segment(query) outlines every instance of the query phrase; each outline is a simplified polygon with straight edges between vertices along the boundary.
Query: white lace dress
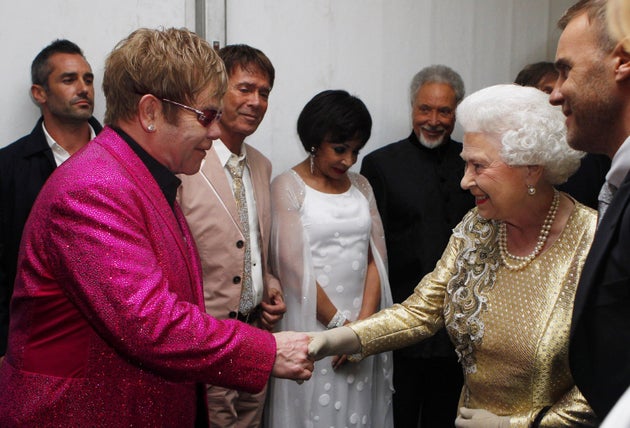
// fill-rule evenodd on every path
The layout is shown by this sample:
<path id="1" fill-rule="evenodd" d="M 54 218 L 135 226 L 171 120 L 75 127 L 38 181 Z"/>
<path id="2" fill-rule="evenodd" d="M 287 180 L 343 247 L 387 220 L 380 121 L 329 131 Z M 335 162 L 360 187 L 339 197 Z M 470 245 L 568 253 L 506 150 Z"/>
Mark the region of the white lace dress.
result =
<path id="1" fill-rule="evenodd" d="M 353 174 L 351 179 L 353 183 L 349 190 L 341 194 L 325 194 L 306 186 L 295 172 L 291 171 L 277 178 L 272 187 L 274 234 L 272 248 L 273 265 L 277 267 L 280 260 L 288 260 L 288 265 L 277 269 L 287 301 L 287 313 L 281 325 L 281 330 L 322 330 L 326 328 L 315 320 L 316 298 L 315 281 L 319 283 L 335 306 L 350 320 L 356 320 L 361 308 L 369 250 L 375 236 L 373 221 L 382 238 L 381 218 L 374 219 L 375 206 L 369 186 L 363 177 Z M 273 380 L 269 390 L 268 427 L 325 428 L 363 427 L 386 428 L 392 426 L 391 407 L 391 384 L 392 366 L 390 353 L 383 353 L 355 363 L 348 362 L 335 371 L 331 366 L 331 357 L 316 363 L 312 379 L 302 385 L 287 380 Z M 376 246 L 372 246 L 382 283 L 381 307 L 392 303 L 385 272 L 384 260 Z M 298 250 L 300 241 L 306 251 Z M 300 275 L 299 287 L 295 281 Z M 290 201 L 291 207 L 282 202 Z"/>

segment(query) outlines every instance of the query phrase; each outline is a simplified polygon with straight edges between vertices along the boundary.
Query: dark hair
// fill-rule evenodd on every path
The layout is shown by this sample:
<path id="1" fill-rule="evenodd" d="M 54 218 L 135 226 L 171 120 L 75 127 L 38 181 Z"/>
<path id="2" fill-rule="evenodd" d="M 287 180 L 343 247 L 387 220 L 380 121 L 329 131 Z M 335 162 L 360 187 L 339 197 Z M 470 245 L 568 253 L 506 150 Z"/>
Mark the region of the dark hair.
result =
<path id="1" fill-rule="evenodd" d="M 326 90 L 316 95 L 305 105 L 297 121 L 297 131 L 303 146 L 307 152 L 311 152 L 311 147 L 317 149 L 324 140 L 336 143 L 357 139 L 361 142 L 361 146 L 365 145 L 371 134 L 372 119 L 368 110 L 364 103 L 356 97 L 343 90 Z"/>
<path id="2" fill-rule="evenodd" d="M 518 74 L 515 79 L 514 83 L 523 86 L 528 86 L 535 87 L 542 78 L 548 74 L 552 74 L 557 77 L 558 73 L 553 63 L 543 61 L 526 65 Z"/>
<path id="3" fill-rule="evenodd" d="M 228 76 L 231 76 L 237 66 L 247 71 L 252 72 L 258 70 L 267 76 L 272 89 L 275 78 L 275 70 L 269 58 L 260 50 L 244 44 L 234 44 L 225 46 L 219 50 L 219 54 L 225 65 Z"/>
<path id="4" fill-rule="evenodd" d="M 52 71 L 49 62 L 51 56 L 58 53 L 75 54 L 84 56 L 82 50 L 74 43 L 68 40 L 62 39 L 57 39 L 40 51 L 31 64 L 31 76 L 32 84 L 36 84 L 47 88 L 48 79 Z"/>

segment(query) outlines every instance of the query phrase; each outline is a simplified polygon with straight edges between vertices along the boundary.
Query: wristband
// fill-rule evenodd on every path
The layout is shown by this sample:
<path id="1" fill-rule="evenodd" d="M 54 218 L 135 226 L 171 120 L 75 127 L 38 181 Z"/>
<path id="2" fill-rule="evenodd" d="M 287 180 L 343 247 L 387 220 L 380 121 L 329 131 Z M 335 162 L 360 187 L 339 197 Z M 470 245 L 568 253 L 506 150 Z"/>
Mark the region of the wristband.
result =
<path id="1" fill-rule="evenodd" d="M 331 329 L 343 326 L 346 321 L 346 319 L 344 315 L 339 311 L 337 311 L 330 321 L 327 326 L 327 329 Z"/>

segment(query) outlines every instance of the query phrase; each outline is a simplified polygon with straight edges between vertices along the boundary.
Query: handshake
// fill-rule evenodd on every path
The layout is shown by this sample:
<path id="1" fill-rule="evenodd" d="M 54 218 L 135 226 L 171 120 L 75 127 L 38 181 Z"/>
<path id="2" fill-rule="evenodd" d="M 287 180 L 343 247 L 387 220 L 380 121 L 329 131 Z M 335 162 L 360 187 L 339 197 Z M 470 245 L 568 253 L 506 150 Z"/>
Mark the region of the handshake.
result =
<path id="1" fill-rule="evenodd" d="M 314 366 L 314 362 L 328 356 L 342 354 L 354 354 L 360 351 L 361 345 L 358 337 L 350 327 L 340 327 L 320 332 L 301 333 L 297 332 L 285 332 L 273 333 L 276 340 L 276 359 L 272 371 L 272 375 L 279 378 L 284 378 L 302 381 L 310 379 Z"/>

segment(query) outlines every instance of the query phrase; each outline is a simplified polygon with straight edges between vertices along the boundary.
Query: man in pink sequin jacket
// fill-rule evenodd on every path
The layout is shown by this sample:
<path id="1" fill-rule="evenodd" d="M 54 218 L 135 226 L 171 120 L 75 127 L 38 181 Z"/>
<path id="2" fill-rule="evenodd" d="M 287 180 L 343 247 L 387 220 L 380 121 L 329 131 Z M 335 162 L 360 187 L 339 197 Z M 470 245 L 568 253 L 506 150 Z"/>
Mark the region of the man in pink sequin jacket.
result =
<path id="1" fill-rule="evenodd" d="M 233 320 L 218 321 L 205 313 L 199 256 L 187 225 L 175 198 L 179 182 L 174 173 L 194 174 L 219 131 L 216 122 L 227 83 L 223 64 L 208 44 L 187 30 L 139 30 L 117 45 L 107 59 L 102 86 L 107 100 L 106 127 L 91 143 L 56 170 L 41 191 L 25 227 L 11 309 L 8 350 L 0 370 L 0 426 L 168 426 L 187 427 L 208 425 L 203 382 L 254 392 L 262 390 L 270 375 L 308 380 L 314 365 L 306 356 L 308 337 L 300 333 L 270 333 Z"/>

